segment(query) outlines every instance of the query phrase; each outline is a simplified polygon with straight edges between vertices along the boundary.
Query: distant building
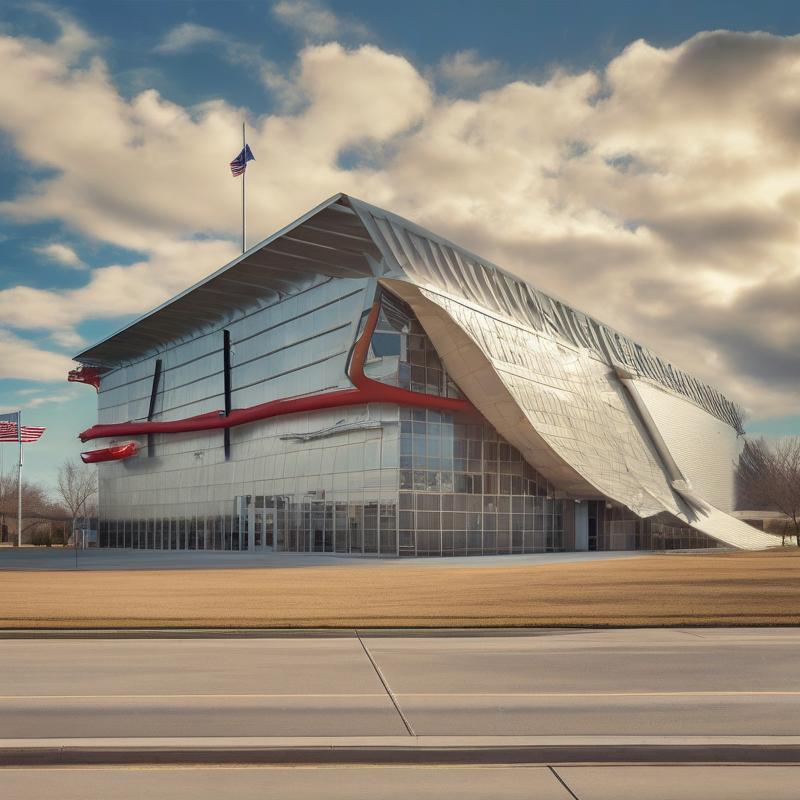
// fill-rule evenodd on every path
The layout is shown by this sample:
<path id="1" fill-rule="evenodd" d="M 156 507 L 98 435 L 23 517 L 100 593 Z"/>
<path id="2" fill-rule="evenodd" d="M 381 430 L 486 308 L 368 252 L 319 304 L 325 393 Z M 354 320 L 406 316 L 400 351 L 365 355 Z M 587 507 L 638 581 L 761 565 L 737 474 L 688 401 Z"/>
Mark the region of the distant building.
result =
<path id="1" fill-rule="evenodd" d="M 615 330 L 412 223 L 346 195 L 336 195 L 196 285 L 76 357 L 82 366 L 70 377 L 97 385 L 99 423 L 80 435 L 95 445 L 83 458 L 100 464 L 99 547 L 334 552 L 382 556 L 470 555 L 570 550 L 649 549 L 727 545 L 755 550 L 775 543 L 773 538 L 732 517 L 734 467 L 743 426 L 737 407 L 716 391 Z"/>
<path id="2" fill-rule="evenodd" d="M 787 527 L 790 520 L 789 516 L 781 512 L 776 511 L 754 510 L 737 510 L 731 513 L 735 518 L 761 530 L 767 530 L 773 533 L 779 533 L 782 527 Z"/>

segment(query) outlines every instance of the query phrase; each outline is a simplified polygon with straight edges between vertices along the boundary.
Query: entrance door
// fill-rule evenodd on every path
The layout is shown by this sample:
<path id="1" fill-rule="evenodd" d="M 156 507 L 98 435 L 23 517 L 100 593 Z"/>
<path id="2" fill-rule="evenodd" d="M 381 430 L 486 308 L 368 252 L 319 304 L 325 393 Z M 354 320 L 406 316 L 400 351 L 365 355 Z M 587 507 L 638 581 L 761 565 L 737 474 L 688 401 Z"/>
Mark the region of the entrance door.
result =
<path id="1" fill-rule="evenodd" d="M 262 549 L 268 551 L 273 551 L 275 546 L 275 509 L 264 509 L 261 515 L 262 523 L 262 530 L 261 535 Z"/>
<path id="2" fill-rule="evenodd" d="M 256 539 L 255 530 L 256 532 L 256 511 L 253 505 L 249 504 L 246 510 L 246 517 L 245 517 L 247 526 L 245 531 L 247 540 L 247 550 L 252 552 L 256 549 L 255 545 Z"/>
<path id="3" fill-rule="evenodd" d="M 275 539 L 275 510 L 250 506 L 247 510 L 246 520 L 247 524 L 245 531 L 247 538 L 247 550 L 259 553 L 272 550 Z"/>
<path id="4" fill-rule="evenodd" d="M 314 552 L 325 552 L 325 521 L 325 501 L 312 501 L 311 506 L 311 550 Z"/>
<path id="5" fill-rule="evenodd" d="M 596 551 L 598 543 L 597 538 L 597 519 L 590 517 L 588 520 L 588 551 Z"/>
<path id="6" fill-rule="evenodd" d="M 577 551 L 585 551 L 589 549 L 589 503 L 583 501 L 574 503 L 575 517 L 575 544 L 574 549 Z"/>
<path id="7" fill-rule="evenodd" d="M 253 523 L 250 533 L 253 544 L 253 549 L 258 551 L 263 549 L 263 523 L 262 512 L 260 509 L 254 510 Z"/>
<path id="8" fill-rule="evenodd" d="M 258 552 L 271 551 L 275 548 L 276 536 L 276 509 L 265 507 L 267 498 L 259 496 L 253 498 L 249 497 L 236 498 L 240 505 L 240 526 L 243 536 L 243 543 L 246 539 L 246 549 L 251 552 Z"/>

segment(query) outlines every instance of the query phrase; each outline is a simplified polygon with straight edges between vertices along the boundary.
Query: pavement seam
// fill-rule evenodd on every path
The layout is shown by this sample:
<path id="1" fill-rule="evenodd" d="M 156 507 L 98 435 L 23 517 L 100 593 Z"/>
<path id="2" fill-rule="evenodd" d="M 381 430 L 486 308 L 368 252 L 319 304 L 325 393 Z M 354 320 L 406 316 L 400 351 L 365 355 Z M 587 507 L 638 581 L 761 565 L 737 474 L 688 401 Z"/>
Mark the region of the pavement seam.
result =
<path id="1" fill-rule="evenodd" d="M 416 735 L 410 723 L 405 716 L 381 671 L 365 644 L 360 635 L 358 630 L 355 630 L 355 634 L 381 683 L 400 717 L 403 724 L 407 731 L 409 736 L 415 737 Z"/>
<path id="2" fill-rule="evenodd" d="M 578 797 L 561 777 L 552 765 L 547 765 L 547 768 L 559 782 L 569 794 L 573 800 L 581 800 Z"/>

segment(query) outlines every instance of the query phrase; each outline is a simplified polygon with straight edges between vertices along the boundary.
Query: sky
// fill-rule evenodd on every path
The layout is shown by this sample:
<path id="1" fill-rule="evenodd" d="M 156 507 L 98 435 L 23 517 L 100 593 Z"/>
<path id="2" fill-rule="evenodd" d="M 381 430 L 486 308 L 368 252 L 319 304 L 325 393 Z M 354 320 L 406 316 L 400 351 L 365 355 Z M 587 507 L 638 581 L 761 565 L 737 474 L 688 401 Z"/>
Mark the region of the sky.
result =
<path id="1" fill-rule="evenodd" d="M 748 434 L 800 435 L 800 4 L 794 2 L 643 2 L 408 0 L 402 4 L 359 1 L 275 0 L 271 2 L 75 2 L 60 4 L 6 0 L 0 9 L 0 411 L 23 408 L 23 421 L 49 428 L 40 442 L 26 448 L 26 477 L 52 487 L 59 463 L 81 451 L 76 435 L 97 419 L 94 389 L 65 381 L 73 355 L 225 264 L 239 253 L 239 184 L 227 167 L 241 146 L 241 122 L 246 120 L 256 162 L 248 167 L 248 229 L 251 245 L 340 190 L 415 220 L 629 334 L 713 385 L 746 409 Z M 3 445 L 0 469 L 14 465 L 12 446 Z"/>

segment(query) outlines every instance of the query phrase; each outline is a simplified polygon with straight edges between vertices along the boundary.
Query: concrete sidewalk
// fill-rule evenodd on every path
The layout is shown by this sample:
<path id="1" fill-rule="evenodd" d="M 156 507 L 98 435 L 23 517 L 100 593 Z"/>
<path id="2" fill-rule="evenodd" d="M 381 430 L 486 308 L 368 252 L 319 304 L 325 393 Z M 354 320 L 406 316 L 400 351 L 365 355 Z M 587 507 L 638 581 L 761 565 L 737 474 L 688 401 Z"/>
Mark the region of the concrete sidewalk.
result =
<path id="1" fill-rule="evenodd" d="M 116 800 L 139 800 L 145 796 L 165 800 L 219 800 L 224 797 L 239 800 L 263 800 L 267 798 L 302 800 L 482 800 L 489 798 L 508 800 L 581 800 L 797 800 L 800 781 L 800 766 L 656 766 L 652 765 L 600 766 L 414 766 L 324 767 L 315 765 L 284 767 L 161 767 L 3 768 L 1 777 L 5 794 L 17 800 L 112 798 Z"/>
<path id="2" fill-rule="evenodd" d="M 137 550 L 109 549 L 90 549 L 78 551 L 77 563 L 74 549 L 58 547 L 0 547 L 0 570 L 27 571 L 67 571 L 76 569 L 85 570 L 189 570 L 212 569 L 284 568 L 319 566 L 409 566 L 414 567 L 427 566 L 460 568 L 469 567 L 475 568 L 501 566 L 549 565 L 625 559 L 653 555 L 645 551 L 576 552 L 495 555 L 466 557 L 408 558 L 381 558 L 330 553 L 299 553 Z"/>
<path id="3" fill-rule="evenodd" d="M 67 639 L 36 635 L 0 641 L 8 680 L 0 697 L 0 731 L 15 737 L 0 740 L 0 794 L 22 800 L 45 797 L 73 800 L 95 797 L 214 800 L 234 796 L 239 800 L 269 797 L 350 800 L 529 798 L 544 800 L 797 800 L 800 772 L 800 681 L 796 668 L 800 637 L 797 628 L 684 630 L 562 630 L 529 632 L 453 631 L 352 631 L 320 635 L 255 632 L 231 636 L 128 638 L 89 634 Z"/>

